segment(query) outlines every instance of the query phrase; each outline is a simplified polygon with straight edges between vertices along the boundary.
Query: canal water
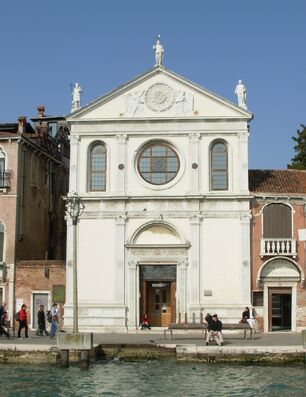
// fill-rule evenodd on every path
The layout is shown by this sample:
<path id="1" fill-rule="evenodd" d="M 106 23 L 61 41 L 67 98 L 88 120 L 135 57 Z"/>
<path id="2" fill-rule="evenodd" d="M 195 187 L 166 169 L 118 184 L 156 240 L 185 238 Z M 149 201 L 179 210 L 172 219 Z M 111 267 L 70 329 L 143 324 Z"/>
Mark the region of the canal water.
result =
<path id="1" fill-rule="evenodd" d="M 50 397 L 127 396 L 140 396 L 144 397 L 175 396 L 249 396 L 268 397 L 297 396 L 301 397 L 306 395 L 306 369 L 304 365 L 261 366 L 251 365 L 179 363 L 171 360 L 163 361 L 129 362 L 114 361 L 108 362 L 103 362 L 92 365 L 89 370 L 82 370 L 77 367 L 62 369 L 56 366 L 38 365 L 20 365 L 0 364 L 1 381 L 0 392 L 1 397 L 15 397 L 46 396 Z"/>

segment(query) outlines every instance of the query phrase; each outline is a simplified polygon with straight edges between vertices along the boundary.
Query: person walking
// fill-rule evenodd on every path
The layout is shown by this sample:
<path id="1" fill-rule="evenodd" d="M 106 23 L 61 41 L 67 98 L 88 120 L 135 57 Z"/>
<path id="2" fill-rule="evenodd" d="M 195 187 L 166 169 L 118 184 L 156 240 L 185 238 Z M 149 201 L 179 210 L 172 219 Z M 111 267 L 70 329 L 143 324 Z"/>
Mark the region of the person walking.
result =
<path id="1" fill-rule="evenodd" d="M 25 329 L 25 338 L 29 338 L 28 333 L 28 321 L 26 309 L 26 305 L 24 304 L 23 304 L 19 312 L 19 322 L 18 335 L 18 339 L 22 339 L 21 335 L 21 331 L 24 327 Z"/>
<path id="2" fill-rule="evenodd" d="M 52 319 L 51 325 L 50 338 L 53 339 L 54 339 L 58 328 L 58 312 L 57 303 L 53 303 L 52 307 L 51 308 L 50 312 Z"/>
<path id="3" fill-rule="evenodd" d="M 38 336 L 43 336 L 43 334 L 44 332 L 46 336 L 49 336 L 49 334 L 46 329 L 46 318 L 44 310 L 44 305 L 40 305 L 40 307 L 37 313 L 38 326 L 37 333 Z"/>

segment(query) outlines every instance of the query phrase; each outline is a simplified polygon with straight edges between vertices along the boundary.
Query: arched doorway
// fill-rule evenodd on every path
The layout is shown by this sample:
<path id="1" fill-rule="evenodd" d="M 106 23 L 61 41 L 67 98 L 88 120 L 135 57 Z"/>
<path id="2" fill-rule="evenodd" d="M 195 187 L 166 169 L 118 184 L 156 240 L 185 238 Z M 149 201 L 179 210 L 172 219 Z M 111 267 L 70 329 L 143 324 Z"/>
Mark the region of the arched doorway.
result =
<path id="1" fill-rule="evenodd" d="M 170 323 L 176 321 L 178 311 L 182 310 L 186 311 L 186 293 L 187 281 L 186 272 L 188 263 L 187 258 L 187 250 L 189 247 L 189 243 L 183 243 L 180 235 L 174 227 L 164 222 L 151 222 L 138 230 L 132 238 L 132 243 L 127 245 L 129 261 L 129 292 L 130 299 L 129 306 L 129 324 L 133 327 L 133 320 L 135 317 L 135 327 L 139 325 L 140 320 L 144 314 L 149 314 L 152 327 L 166 327 Z"/>
<path id="2" fill-rule="evenodd" d="M 263 264 L 258 273 L 258 284 L 261 285 L 264 290 L 264 332 L 283 331 L 296 331 L 297 283 L 304 280 L 304 278 L 302 270 L 296 262 L 291 259 L 283 257 L 277 257 L 269 260 Z"/>

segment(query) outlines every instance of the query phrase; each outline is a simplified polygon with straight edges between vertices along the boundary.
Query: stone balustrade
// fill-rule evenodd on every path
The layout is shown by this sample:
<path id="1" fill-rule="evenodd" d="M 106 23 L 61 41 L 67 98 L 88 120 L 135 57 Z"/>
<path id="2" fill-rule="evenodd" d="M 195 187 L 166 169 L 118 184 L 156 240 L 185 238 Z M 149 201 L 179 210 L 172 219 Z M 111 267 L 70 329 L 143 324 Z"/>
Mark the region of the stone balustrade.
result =
<path id="1" fill-rule="evenodd" d="M 296 257 L 297 253 L 296 252 L 296 240 L 294 239 L 275 238 L 271 238 L 269 239 L 261 239 L 260 246 L 260 255 L 261 257 L 266 256 L 277 256 L 275 255 L 289 256 Z"/>

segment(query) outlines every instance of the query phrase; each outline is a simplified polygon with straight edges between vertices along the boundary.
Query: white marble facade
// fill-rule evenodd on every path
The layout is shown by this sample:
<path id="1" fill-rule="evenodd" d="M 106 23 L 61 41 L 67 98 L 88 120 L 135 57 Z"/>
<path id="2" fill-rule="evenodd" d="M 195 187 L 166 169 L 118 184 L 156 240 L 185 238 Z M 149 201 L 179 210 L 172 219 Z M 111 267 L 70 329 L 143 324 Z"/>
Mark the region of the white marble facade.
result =
<path id="1" fill-rule="evenodd" d="M 175 265 L 176 271 L 175 318 L 179 313 L 191 319 L 194 314 L 198 320 L 201 313 L 216 311 L 223 320 L 232 320 L 240 318 L 242 308 L 250 305 L 250 260 L 249 237 L 250 221 L 248 181 L 248 123 L 252 117 L 251 113 L 177 75 L 161 66 L 157 66 L 144 74 L 68 116 L 71 128 L 70 192 L 75 191 L 83 198 L 85 210 L 78 223 L 78 275 L 79 329 L 93 331 L 133 329 L 140 325 L 140 291 L 139 268 L 145 265 Z M 172 148 L 178 158 L 179 168 L 174 178 L 165 184 L 153 184 L 143 179 L 137 166 L 140 153 L 151 143 L 165 144 Z M 100 141 L 106 149 L 106 191 L 91 191 L 88 180 L 90 176 L 89 158 L 92 145 Z M 227 149 L 227 188 L 213 190 L 211 183 L 211 147 L 216 142 L 223 142 Z M 71 264 L 72 246 L 71 227 L 68 223 L 67 272 L 67 291 L 65 311 L 65 324 L 68 328 L 72 322 L 72 270 Z"/>

